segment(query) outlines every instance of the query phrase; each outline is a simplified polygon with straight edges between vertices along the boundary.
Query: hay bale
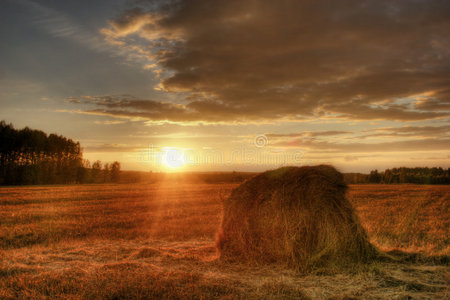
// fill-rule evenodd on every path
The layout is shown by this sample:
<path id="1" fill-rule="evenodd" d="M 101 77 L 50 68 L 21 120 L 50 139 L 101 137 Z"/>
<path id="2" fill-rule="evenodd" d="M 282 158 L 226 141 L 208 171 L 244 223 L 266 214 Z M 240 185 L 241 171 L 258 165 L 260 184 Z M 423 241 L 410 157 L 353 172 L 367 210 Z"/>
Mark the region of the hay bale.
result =
<path id="1" fill-rule="evenodd" d="M 222 259 L 269 263 L 282 262 L 299 270 L 308 270 L 314 267 L 331 266 L 341 266 L 351 262 L 361 262 L 368 261 L 376 255 L 376 250 L 369 242 L 366 234 L 345 195 L 347 187 L 343 179 L 343 175 L 331 166 L 321 165 L 308 167 L 285 167 L 260 174 L 248 180 L 235 189 L 223 204 L 223 219 L 217 236 L 216 245 Z"/>

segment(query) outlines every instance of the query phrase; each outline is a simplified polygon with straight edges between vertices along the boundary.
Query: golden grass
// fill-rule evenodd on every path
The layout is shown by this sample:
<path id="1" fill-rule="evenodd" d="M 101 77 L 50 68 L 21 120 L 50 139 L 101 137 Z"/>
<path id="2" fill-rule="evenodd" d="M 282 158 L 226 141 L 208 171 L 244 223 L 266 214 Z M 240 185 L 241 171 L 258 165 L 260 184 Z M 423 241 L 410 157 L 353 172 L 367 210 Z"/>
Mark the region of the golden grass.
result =
<path id="1" fill-rule="evenodd" d="M 377 298 L 433 298 L 440 299 L 448 297 L 449 269 L 444 257 L 439 263 L 425 260 L 410 262 L 377 262 L 351 272 L 337 273 L 332 270 L 322 269 L 308 275 L 302 275 L 278 266 L 252 266 L 238 263 L 230 264 L 218 261 L 214 244 L 214 237 L 220 223 L 221 213 L 221 200 L 237 185 L 227 184 L 174 184 L 163 182 L 159 184 L 94 185 L 0 188 L 0 299 L 30 298 L 99 299 L 207 299 L 214 298 L 237 299 Z M 412 252 L 420 252 L 424 255 L 449 255 L 449 208 L 450 186 L 380 185 L 351 185 L 348 197 L 355 207 L 371 241 L 384 250 L 396 249 Z"/>
<path id="2" fill-rule="evenodd" d="M 348 195 L 349 199 L 356 208 L 357 212 L 373 243 L 383 250 L 391 250 L 398 249 L 409 252 L 418 252 L 430 255 L 450 255 L 450 186 L 414 185 L 382 185 L 374 184 L 372 185 L 353 185 Z"/>

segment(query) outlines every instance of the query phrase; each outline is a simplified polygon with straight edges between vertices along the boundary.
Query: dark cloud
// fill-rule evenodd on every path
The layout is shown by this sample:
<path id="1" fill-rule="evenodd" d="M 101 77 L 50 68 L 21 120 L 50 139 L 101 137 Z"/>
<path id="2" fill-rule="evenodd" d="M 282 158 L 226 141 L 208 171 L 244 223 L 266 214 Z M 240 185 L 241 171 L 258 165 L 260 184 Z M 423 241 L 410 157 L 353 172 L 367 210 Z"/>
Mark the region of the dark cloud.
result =
<path id="1" fill-rule="evenodd" d="M 167 111 L 166 120 L 199 120 L 298 119 L 321 116 L 366 120 L 383 119 L 406 121 L 448 117 L 450 113 L 448 91 L 450 84 L 450 1 L 418 0 L 396 1 L 387 0 L 305 1 L 289 1 L 194 0 L 190 1 L 150 1 L 140 9 L 127 12 L 121 17 L 111 22 L 111 28 L 103 33 L 117 38 L 136 33 L 149 41 L 154 60 L 158 66 L 171 74 L 162 80 L 162 88 L 169 92 L 186 92 L 186 105 L 180 110 L 170 104 L 156 108 L 162 113 Z M 398 99 L 408 98 L 408 103 L 398 104 Z M 153 114 L 140 113 L 151 119 L 158 118 Z M 432 95 L 418 100 L 421 95 Z"/>
<path id="2" fill-rule="evenodd" d="M 213 114 L 206 108 L 202 110 L 198 110 L 193 107 L 193 102 L 185 105 L 167 102 L 161 102 L 148 99 L 140 99 L 127 95 L 122 96 L 85 96 L 81 98 L 70 97 L 66 99 L 69 103 L 83 104 L 90 107 L 81 112 L 81 113 L 102 115 L 129 119 L 138 118 L 159 121 L 164 121 L 168 120 L 177 122 L 194 121 L 200 120 L 213 122 L 223 120 L 219 117 L 230 113 L 225 110 L 221 111 L 220 114 Z"/>

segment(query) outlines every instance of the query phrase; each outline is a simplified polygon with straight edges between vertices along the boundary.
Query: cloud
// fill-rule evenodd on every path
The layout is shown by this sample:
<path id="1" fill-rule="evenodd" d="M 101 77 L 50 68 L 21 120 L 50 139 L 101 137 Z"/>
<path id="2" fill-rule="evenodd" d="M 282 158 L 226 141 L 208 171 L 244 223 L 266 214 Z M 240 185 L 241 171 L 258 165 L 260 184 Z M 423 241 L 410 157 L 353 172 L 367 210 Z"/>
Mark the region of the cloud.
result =
<path id="1" fill-rule="evenodd" d="M 428 0 L 390 1 L 386 0 L 306 1 L 248 1 L 228 0 L 224 1 L 194 0 L 190 1 L 151 1 L 137 9 L 127 11 L 102 31 L 105 36 L 125 48 L 139 46 L 124 42 L 124 38 L 137 36 L 146 40 L 150 59 L 158 72 L 165 72 L 160 86 L 164 91 L 184 94 L 186 102 L 176 110 L 173 104 L 162 103 L 157 114 L 140 112 L 141 117 L 151 119 L 164 117 L 171 120 L 202 120 L 219 121 L 285 119 L 293 120 L 320 117 L 360 120 L 385 120 L 414 121 L 449 117 L 450 55 L 450 2 L 441 0 Z M 136 114 L 128 111 L 104 111 L 113 114 Z"/>
<path id="2" fill-rule="evenodd" d="M 326 141 L 321 141 L 306 139 L 297 139 L 290 141 L 282 141 L 272 144 L 277 147 L 292 147 L 311 150 L 320 151 L 342 152 L 351 153 L 380 152 L 384 153 L 389 152 L 405 152 L 428 151 L 437 151 L 450 149 L 450 139 L 429 138 L 427 139 L 389 142 L 373 143 L 338 143 Z"/>
<path id="3" fill-rule="evenodd" d="M 339 114 L 340 117 L 358 120 L 385 120 L 408 121 L 416 121 L 439 118 L 449 117 L 450 113 L 444 111 L 440 112 L 432 111 L 412 111 L 405 106 L 394 104 L 388 104 L 372 106 L 367 104 L 361 104 L 355 101 L 351 101 L 347 103 L 335 104 L 326 104 L 323 109 Z"/>
<path id="4" fill-rule="evenodd" d="M 308 131 L 296 133 L 284 134 L 266 134 L 267 137 L 271 139 L 271 145 L 278 147 L 292 147 L 306 149 L 313 151 L 356 153 L 361 152 L 374 152 L 427 151 L 431 151 L 448 150 L 450 146 L 450 125 L 445 125 L 441 126 L 414 126 L 392 127 L 385 127 L 367 130 L 353 132 L 343 131 Z M 329 139 L 333 137 L 338 137 L 342 135 L 346 135 L 345 139 L 340 138 L 333 140 Z M 351 158 L 346 158 L 347 161 L 356 160 Z M 367 142 L 363 143 L 359 141 L 367 139 Z M 394 138 L 396 141 L 389 140 L 386 138 Z M 348 157 L 353 157 L 353 154 Z"/>
<path id="5" fill-rule="evenodd" d="M 123 144 L 102 144 L 100 145 L 90 146 L 83 148 L 84 151 L 88 153 L 95 153 L 114 152 L 134 152 L 140 150 L 142 147 L 122 145 Z"/>
<path id="6" fill-rule="evenodd" d="M 58 38 L 66 39 L 85 46 L 95 51 L 102 52 L 110 51 L 110 47 L 100 39 L 97 35 L 93 34 L 81 25 L 75 22 L 65 14 L 59 11 L 53 9 L 31 0 L 18 0 L 13 2 L 19 4 L 33 14 L 31 20 L 35 26 L 43 30 L 52 36 Z"/>
<path id="7" fill-rule="evenodd" d="M 80 104 L 81 103 L 80 99 L 79 99 L 75 97 L 67 97 L 65 100 L 65 102 L 70 103 L 76 104 Z"/>
<path id="8" fill-rule="evenodd" d="M 110 23 L 113 28 L 109 33 L 114 34 L 119 37 L 121 36 L 125 36 L 130 34 L 135 33 L 140 30 L 144 26 L 149 25 L 154 23 L 152 16 L 143 12 L 142 9 L 135 8 L 135 9 L 130 10 L 123 14 L 117 19 L 110 22 Z"/>
<path id="9" fill-rule="evenodd" d="M 446 94 L 448 95 L 441 94 L 442 98 L 429 98 L 419 101 L 415 104 L 415 108 L 417 109 L 435 111 L 442 111 L 449 112 L 450 110 L 450 93 Z"/>
<path id="10" fill-rule="evenodd" d="M 64 39 L 83 46 L 93 51 L 100 53 L 105 53 L 114 56 L 124 57 L 129 62 L 140 65 L 144 68 L 152 61 L 152 54 L 139 44 L 128 45 L 128 47 L 123 47 L 124 42 L 120 41 L 120 37 L 132 34 L 139 30 L 149 17 L 148 13 L 139 15 L 136 10 L 128 20 L 124 14 L 122 17 L 123 21 L 117 20 L 110 23 L 111 29 L 105 28 L 101 29 L 100 32 L 93 31 L 83 24 L 75 21 L 70 15 L 58 10 L 54 9 L 36 1 L 30 0 L 9 0 L 20 5 L 29 13 L 31 22 L 38 28 L 55 38 Z M 111 47 L 112 44 L 117 47 Z"/>
<path id="11" fill-rule="evenodd" d="M 94 121 L 95 124 L 102 125 L 115 125 L 127 123 L 125 121 L 117 120 L 107 120 L 105 121 Z"/>
<path id="12" fill-rule="evenodd" d="M 331 136 L 347 134 L 352 134 L 352 132 L 344 131 L 306 131 L 304 132 L 285 134 L 276 134 L 270 133 L 265 135 L 268 137 L 273 138 L 297 137 L 302 136 L 312 137 L 327 136 Z"/>
<path id="13" fill-rule="evenodd" d="M 193 102 L 185 104 L 181 104 L 169 102 L 162 102 L 149 99 L 139 99 L 129 95 L 121 96 L 113 96 L 108 95 L 104 96 L 84 96 L 80 98 L 74 97 L 70 97 L 66 98 L 66 102 L 74 104 L 80 104 L 84 106 L 85 110 L 77 110 L 72 112 L 95 115 L 108 116 L 119 118 L 147 120 L 155 121 L 190 122 L 196 122 L 201 121 L 206 123 L 210 122 L 214 123 L 229 120 L 237 116 L 243 114 L 234 108 L 218 107 L 214 102 Z"/>
<path id="14" fill-rule="evenodd" d="M 162 102 L 146 99 L 139 99 L 125 95 L 126 96 L 85 96 L 80 98 L 70 97 L 65 100 L 75 104 L 82 104 L 91 107 L 81 111 L 75 111 L 78 113 L 82 113 L 96 115 L 110 116 L 119 118 L 136 119 L 159 121 L 163 121 L 168 120 L 180 122 L 187 121 L 193 121 L 201 119 L 208 120 L 208 117 L 200 118 L 199 111 L 190 110 L 187 106 L 179 104 L 166 102 Z"/>
<path id="15" fill-rule="evenodd" d="M 403 137 L 407 137 L 411 138 L 413 137 L 417 138 L 426 137 L 426 138 L 433 137 L 450 137 L 450 125 L 446 125 L 442 126 L 415 126 L 393 127 L 377 128 L 377 129 L 366 131 L 367 132 L 375 132 L 357 137 L 361 139 L 371 137 L 392 137 L 396 138 Z"/>

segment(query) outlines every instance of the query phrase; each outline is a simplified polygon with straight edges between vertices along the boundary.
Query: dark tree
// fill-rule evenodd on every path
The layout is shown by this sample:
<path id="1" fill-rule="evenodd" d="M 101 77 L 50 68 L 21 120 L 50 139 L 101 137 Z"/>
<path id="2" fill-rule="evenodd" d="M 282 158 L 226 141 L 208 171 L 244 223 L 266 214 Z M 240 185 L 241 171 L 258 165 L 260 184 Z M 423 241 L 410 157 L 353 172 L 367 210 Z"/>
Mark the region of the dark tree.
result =
<path id="1" fill-rule="evenodd" d="M 92 182 L 96 183 L 100 183 L 102 180 L 101 172 L 102 168 L 102 164 L 101 161 L 97 160 L 92 165 L 91 174 Z"/>
<path id="2" fill-rule="evenodd" d="M 40 130 L 33 130 L 27 127 L 20 130 L 15 129 L 12 125 L 1 121 L 0 124 L 0 184 L 14 185 L 23 184 L 74 183 L 78 181 L 79 173 L 79 167 L 82 166 L 82 154 L 79 143 L 61 136 L 54 134 L 48 135 Z"/>
<path id="3" fill-rule="evenodd" d="M 110 176 L 111 174 L 111 181 L 116 183 L 120 181 L 120 163 L 116 161 L 111 165 Z"/>

